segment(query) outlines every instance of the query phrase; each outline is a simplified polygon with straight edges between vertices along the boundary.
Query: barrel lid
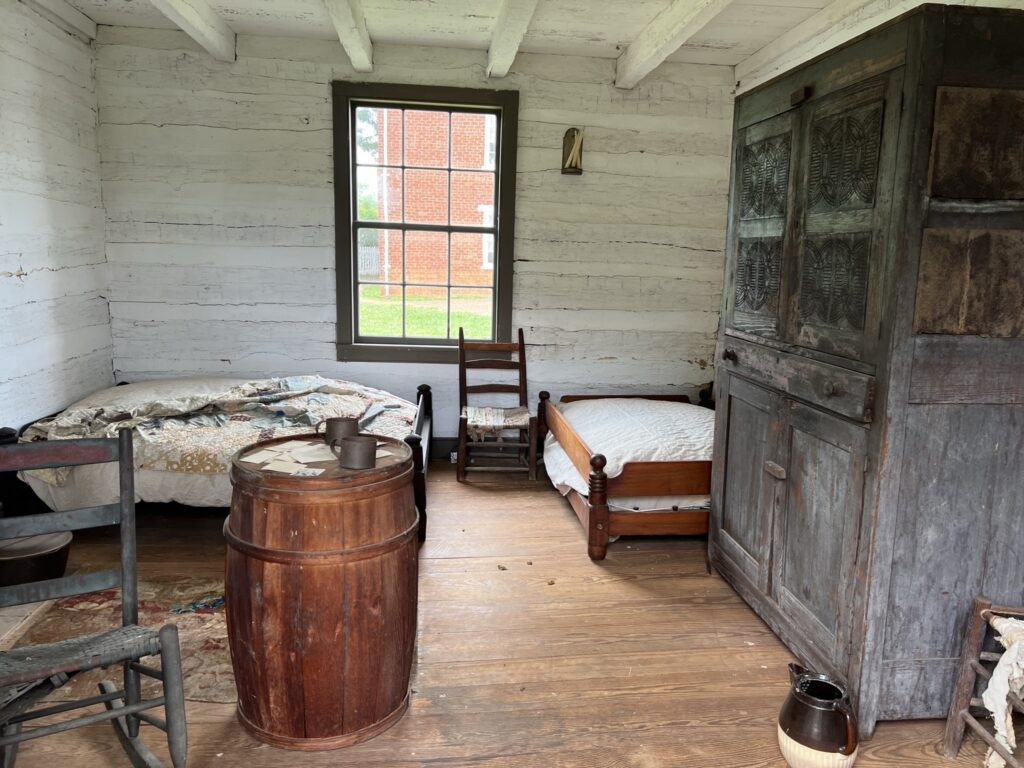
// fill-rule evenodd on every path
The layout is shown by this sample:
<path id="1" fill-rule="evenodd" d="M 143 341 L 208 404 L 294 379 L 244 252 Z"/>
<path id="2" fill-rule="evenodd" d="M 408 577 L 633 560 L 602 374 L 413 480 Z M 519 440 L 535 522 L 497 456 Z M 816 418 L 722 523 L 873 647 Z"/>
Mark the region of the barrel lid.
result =
<path id="1" fill-rule="evenodd" d="M 47 554 L 68 545 L 72 540 L 72 532 L 65 531 L 56 533 L 40 534 L 31 536 L 0 540 L 0 561 L 19 559 Z"/>
<path id="2" fill-rule="evenodd" d="M 372 483 L 400 474 L 407 469 L 412 460 L 412 449 L 403 441 L 386 436 L 368 435 L 377 439 L 376 462 L 374 467 L 369 469 L 350 469 L 342 467 L 321 434 L 307 433 L 261 441 L 240 450 L 232 459 L 232 482 L 244 479 L 248 481 L 287 487 L 299 486 L 311 489 L 324 486 L 334 487 Z"/>

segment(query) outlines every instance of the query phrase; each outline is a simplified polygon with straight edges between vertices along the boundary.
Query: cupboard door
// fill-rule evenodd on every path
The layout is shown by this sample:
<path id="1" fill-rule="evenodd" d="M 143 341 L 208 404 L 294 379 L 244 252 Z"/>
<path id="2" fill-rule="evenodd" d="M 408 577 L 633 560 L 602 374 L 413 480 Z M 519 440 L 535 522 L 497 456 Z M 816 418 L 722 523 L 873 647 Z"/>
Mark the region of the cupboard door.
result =
<path id="1" fill-rule="evenodd" d="M 724 374 L 724 382 L 720 390 L 718 405 L 719 420 L 715 454 L 724 463 L 716 489 L 716 544 L 735 566 L 762 592 L 767 592 L 774 487 L 770 477 L 766 477 L 765 462 L 772 455 L 779 431 L 777 413 L 779 397 L 769 391 L 734 376 Z"/>
<path id="2" fill-rule="evenodd" d="M 898 123 L 902 71 L 897 71 L 810 103 L 805 109 L 801 134 L 800 232 L 791 282 L 796 287 L 791 297 L 790 323 L 792 340 L 799 345 L 827 353 L 871 362 L 878 333 L 881 274 L 887 221 L 889 216 Z"/>
<path id="3" fill-rule="evenodd" d="M 777 513 L 774 531 L 772 593 L 782 611 L 793 624 L 841 674 L 848 662 L 852 590 L 863 498 L 866 442 L 866 431 L 860 427 L 812 408 L 788 401 L 789 415 L 780 454 L 786 456 L 785 498 Z"/>
<path id="4" fill-rule="evenodd" d="M 725 312 L 728 328 L 772 338 L 778 337 L 782 327 L 784 259 L 788 216 L 793 204 L 793 152 L 795 121 L 794 113 L 787 113 L 739 130 L 736 136 L 729 245 L 730 265 Z"/>

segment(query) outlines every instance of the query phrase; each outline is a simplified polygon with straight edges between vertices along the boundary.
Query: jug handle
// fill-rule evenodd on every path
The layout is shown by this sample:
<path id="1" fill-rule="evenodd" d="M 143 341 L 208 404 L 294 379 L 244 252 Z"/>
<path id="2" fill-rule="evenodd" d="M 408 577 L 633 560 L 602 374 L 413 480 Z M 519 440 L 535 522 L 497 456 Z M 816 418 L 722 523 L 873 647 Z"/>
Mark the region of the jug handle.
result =
<path id="1" fill-rule="evenodd" d="M 326 425 L 326 418 L 318 422 L 314 430 L 314 434 L 320 434 L 320 427 Z M 326 433 L 326 426 L 325 431 Z"/>
<path id="2" fill-rule="evenodd" d="M 806 674 L 808 670 L 798 663 L 790 663 L 788 666 L 790 672 L 791 684 L 795 684 L 797 679 L 801 675 Z"/>
<path id="3" fill-rule="evenodd" d="M 845 718 L 847 734 L 846 743 L 839 751 L 841 754 L 848 755 L 853 753 L 857 747 L 857 728 L 855 719 L 850 702 L 845 698 L 837 701 L 835 705 L 835 709 L 843 714 Z"/>

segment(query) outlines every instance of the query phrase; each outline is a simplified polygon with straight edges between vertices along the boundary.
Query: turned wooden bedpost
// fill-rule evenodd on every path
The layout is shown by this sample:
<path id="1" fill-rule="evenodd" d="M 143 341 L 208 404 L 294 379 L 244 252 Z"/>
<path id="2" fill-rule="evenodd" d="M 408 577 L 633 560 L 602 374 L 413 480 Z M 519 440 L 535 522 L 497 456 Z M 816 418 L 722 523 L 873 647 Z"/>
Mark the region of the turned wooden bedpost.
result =
<path id="1" fill-rule="evenodd" d="M 609 513 L 607 493 L 607 476 L 604 471 L 607 461 L 603 454 L 595 454 L 590 461 L 592 469 L 589 478 L 589 491 L 588 496 L 589 508 L 588 555 L 593 560 L 603 560 L 606 555 L 609 537 Z"/>
<path id="2" fill-rule="evenodd" d="M 539 401 L 537 411 L 537 432 L 538 448 L 542 448 L 545 439 L 548 431 L 546 415 L 546 411 L 550 395 L 549 391 L 541 391 L 539 394 Z"/>
<path id="3" fill-rule="evenodd" d="M 418 403 L 422 403 L 425 416 L 432 419 L 432 393 L 431 386 L 426 384 L 422 384 L 417 387 L 418 398 L 417 396 Z"/>

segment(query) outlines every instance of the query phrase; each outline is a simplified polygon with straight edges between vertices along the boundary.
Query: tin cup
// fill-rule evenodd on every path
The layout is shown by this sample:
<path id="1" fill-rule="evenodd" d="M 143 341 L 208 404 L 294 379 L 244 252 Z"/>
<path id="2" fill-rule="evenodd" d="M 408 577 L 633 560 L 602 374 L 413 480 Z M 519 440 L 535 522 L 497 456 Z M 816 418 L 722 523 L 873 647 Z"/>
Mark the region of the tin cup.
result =
<path id="1" fill-rule="evenodd" d="M 325 443 L 329 445 L 344 438 L 354 436 L 358 434 L 359 430 L 358 420 L 350 417 L 331 417 L 321 421 L 315 428 L 315 433 L 320 434 L 320 426 L 324 427 L 323 435 Z"/>
<path id="2" fill-rule="evenodd" d="M 377 440 L 373 436 L 350 436 L 330 442 L 331 450 L 338 456 L 341 466 L 350 469 L 367 469 L 375 467 L 376 459 Z"/>

